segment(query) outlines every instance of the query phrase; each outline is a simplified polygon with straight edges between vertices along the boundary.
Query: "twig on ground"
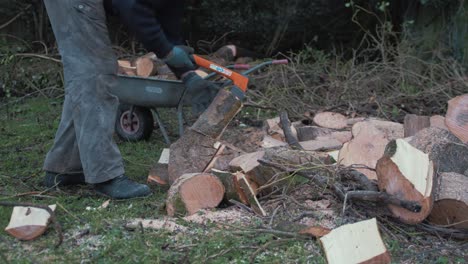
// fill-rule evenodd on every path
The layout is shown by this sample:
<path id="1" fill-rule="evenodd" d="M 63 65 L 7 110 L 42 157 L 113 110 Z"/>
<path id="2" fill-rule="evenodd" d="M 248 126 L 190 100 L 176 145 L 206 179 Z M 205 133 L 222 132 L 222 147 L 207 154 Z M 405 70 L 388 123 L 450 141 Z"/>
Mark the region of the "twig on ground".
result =
<path id="1" fill-rule="evenodd" d="M 293 135 L 291 128 L 291 123 L 289 119 L 288 114 L 285 110 L 280 113 L 280 123 L 284 133 L 287 143 L 292 147 L 298 149 L 303 150 L 303 148 L 299 143 L 298 139 Z"/>
<path id="2" fill-rule="evenodd" d="M 1 25 L 0 26 L 0 30 L 1 30 L 9 25 L 15 21 L 22 15 L 23 15 L 25 11 L 29 9 L 32 5 L 30 4 L 24 8 L 17 14 L 12 18 L 6 22 Z"/>
<path id="3" fill-rule="evenodd" d="M 242 209 L 252 214 L 256 214 L 255 213 L 252 209 L 245 205 L 233 199 L 230 199 L 229 202 L 235 205 L 241 209 Z"/>
<path id="4" fill-rule="evenodd" d="M 50 215 L 51 222 L 54 224 L 54 227 L 57 233 L 58 239 L 58 240 L 55 246 L 56 248 L 60 246 L 61 245 L 63 241 L 63 237 L 62 228 L 60 224 L 57 220 L 55 213 L 49 206 L 45 205 L 39 205 L 30 203 L 10 202 L 0 201 L 0 206 L 5 206 L 12 207 L 19 206 L 28 207 L 32 207 L 42 209 L 47 211 Z"/>
<path id="5" fill-rule="evenodd" d="M 261 247 L 256 250 L 250 257 L 249 259 L 250 263 L 254 263 L 255 262 L 255 258 L 262 252 L 268 249 L 268 247 L 272 246 L 273 245 L 278 246 L 278 244 L 286 243 L 294 240 L 290 239 L 281 239 L 279 240 L 273 240 L 267 243 Z"/>
<path id="6" fill-rule="evenodd" d="M 426 224 L 420 224 L 416 226 L 416 227 L 424 231 L 434 234 L 438 234 L 444 237 L 449 237 L 458 239 L 463 240 L 467 240 L 468 238 L 468 231 L 466 230 L 449 228 L 439 227 Z"/>

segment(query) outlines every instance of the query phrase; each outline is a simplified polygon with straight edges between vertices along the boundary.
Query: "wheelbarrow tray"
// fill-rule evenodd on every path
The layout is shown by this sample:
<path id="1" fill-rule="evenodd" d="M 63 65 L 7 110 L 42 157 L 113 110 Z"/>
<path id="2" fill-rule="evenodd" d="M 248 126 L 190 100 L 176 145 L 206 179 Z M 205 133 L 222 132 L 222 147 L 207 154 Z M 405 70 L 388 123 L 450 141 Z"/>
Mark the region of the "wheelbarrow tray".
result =
<path id="1" fill-rule="evenodd" d="M 150 77 L 146 78 L 133 76 L 118 75 L 117 80 L 117 85 L 113 86 L 110 92 L 118 97 L 121 103 L 152 108 L 156 107 L 160 108 L 161 107 L 177 107 L 184 92 L 185 88 L 184 84 L 180 81 L 172 80 L 164 80 Z"/>

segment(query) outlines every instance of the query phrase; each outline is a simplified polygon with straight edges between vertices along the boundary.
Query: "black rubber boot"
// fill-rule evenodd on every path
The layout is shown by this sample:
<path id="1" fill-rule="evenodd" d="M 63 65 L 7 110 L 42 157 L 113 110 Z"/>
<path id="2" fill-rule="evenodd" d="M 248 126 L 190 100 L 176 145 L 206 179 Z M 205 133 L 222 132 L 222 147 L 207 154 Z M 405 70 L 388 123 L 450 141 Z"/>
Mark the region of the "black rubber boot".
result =
<path id="1" fill-rule="evenodd" d="M 63 174 L 52 172 L 50 172 L 46 171 L 44 180 L 44 184 L 47 188 L 51 188 L 55 186 L 69 186 L 74 185 L 85 184 L 85 177 L 83 173 L 69 174 Z"/>
<path id="2" fill-rule="evenodd" d="M 147 196 L 151 194 L 150 188 L 146 185 L 137 183 L 127 178 L 127 177 L 123 175 L 103 183 L 95 184 L 95 190 L 100 193 L 104 195 L 108 196 L 114 199 L 127 199 Z"/>

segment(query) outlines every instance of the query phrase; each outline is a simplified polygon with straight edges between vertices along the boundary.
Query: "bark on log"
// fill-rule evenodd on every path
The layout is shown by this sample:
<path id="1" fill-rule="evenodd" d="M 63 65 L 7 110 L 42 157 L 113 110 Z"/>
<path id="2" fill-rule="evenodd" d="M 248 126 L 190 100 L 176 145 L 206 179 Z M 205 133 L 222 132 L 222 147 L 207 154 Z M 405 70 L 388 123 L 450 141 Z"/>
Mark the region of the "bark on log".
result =
<path id="1" fill-rule="evenodd" d="M 241 188 L 238 179 L 237 175 L 227 171 L 223 171 L 214 169 L 210 172 L 217 177 L 222 183 L 224 185 L 225 191 L 224 201 L 228 202 L 230 200 L 235 200 L 248 205 L 249 203 L 247 196 L 245 194 Z"/>
<path id="2" fill-rule="evenodd" d="M 380 190 L 405 200 L 418 202 L 421 206 L 420 212 L 412 212 L 399 206 L 393 205 L 388 206 L 393 215 L 401 221 L 408 224 L 416 224 L 420 223 L 428 216 L 432 209 L 433 203 L 432 191 L 434 185 L 435 175 L 433 162 L 429 160 L 428 155 L 418 150 L 402 139 L 398 139 L 389 143 L 385 150 L 385 155 L 378 162 L 376 168 L 378 179 L 378 185 Z"/>
<path id="3" fill-rule="evenodd" d="M 190 174 L 185 174 L 178 178 L 171 187 L 168 192 L 168 197 L 166 201 L 166 208 L 168 216 L 180 216 L 191 215 L 202 209 L 209 209 L 217 207 L 223 199 L 225 191 L 224 186 L 220 180 L 214 175 L 206 173 L 194 173 Z"/>
<path id="4" fill-rule="evenodd" d="M 463 143 L 468 144 L 468 94 L 465 94 L 452 99 L 448 103 L 448 108 L 445 120 L 447 126 L 452 133 L 460 139 Z"/>
<path id="5" fill-rule="evenodd" d="M 280 113 L 280 123 L 283 130 L 283 133 L 285 136 L 286 141 L 291 147 L 299 149 L 303 149 L 301 145 L 299 143 L 297 137 L 297 131 L 295 136 L 293 133 L 291 127 L 291 123 L 289 119 L 288 114 L 286 111 L 284 111 Z"/>
<path id="6" fill-rule="evenodd" d="M 169 180 L 170 184 L 174 183 L 178 178 L 184 174 L 191 173 L 198 173 L 204 171 L 210 163 L 218 151 L 221 146 L 215 139 L 208 137 L 190 129 L 187 129 L 184 135 L 171 145 L 170 150 L 170 157 L 168 166 Z"/>
<path id="7" fill-rule="evenodd" d="M 465 174 L 468 169 L 468 145 L 464 144 L 456 137 L 447 130 L 435 127 L 431 127 L 422 130 L 414 136 L 409 142 L 412 145 L 425 153 L 429 154 L 429 158 L 434 162 L 438 172 L 453 172 L 461 174 Z"/>
<path id="8" fill-rule="evenodd" d="M 197 120 L 192 126 L 191 129 L 211 138 L 218 140 L 228 125 L 235 116 L 240 111 L 242 107 L 242 103 L 235 95 L 230 92 L 226 90 L 222 89 L 218 93 L 211 104 L 208 108 Z"/>
<path id="9" fill-rule="evenodd" d="M 468 229 L 468 176 L 456 173 L 441 173 L 438 179 L 438 184 L 435 193 L 435 199 L 434 206 L 428 218 L 429 222 L 439 225 L 446 226 L 451 228 Z"/>
<path id="10" fill-rule="evenodd" d="M 409 114 L 405 116 L 404 121 L 404 137 L 410 137 L 414 135 L 421 130 L 425 128 L 430 127 L 430 117 L 428 116 L 420 116 L 412 114 Z"/>
<path id="11" fill-rule="evenodd" d="M 254 212 L 263 217 L 268 215 L 259 202 L 256 196 L 257 194 L 255 190 L 254 190 L 246 177 L 243 173 L 238 173 L 235 174 L 238 176 L 238 180 L 240 187 L 245 195 L 246 195 L 248 202 L 248 203 Z"/>

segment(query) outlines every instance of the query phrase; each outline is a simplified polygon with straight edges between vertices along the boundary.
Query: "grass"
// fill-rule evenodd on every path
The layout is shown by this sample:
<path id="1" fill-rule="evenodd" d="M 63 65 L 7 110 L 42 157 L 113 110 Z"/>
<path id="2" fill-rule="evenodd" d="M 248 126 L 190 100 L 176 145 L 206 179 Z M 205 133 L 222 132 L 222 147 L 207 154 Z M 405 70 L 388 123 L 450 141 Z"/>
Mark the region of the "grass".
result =
<path id="1" fill-rule="evenodd" d="M 124 225 L 130 220 L 136 218 L 156 219 L 164 217 L 164 203 L 166 191 L 157 187 L 152 187 L 154 194 L 147 198 L 124 201 L 111 201 L 107 209 L 96 209 L 108 199 L 96 195 L 90 187 L 63 188 L 58 190 L 46 190 L 40 185 L 43 175 L 41 168 L 44 157 L 52 143 L 61 112 L 61 99 L 22 99 L 16 103 L 0 107 L 0 201 L 30 202 L 40 204 L 57 204 L 57 220 L 63 226 L 64 242 L 59 248 L 53 247 L 57 240 L 56 232 L 51 226 L 44 235 L 33 241 L 21 242 L 1 231 L 0 240 L 0 263 L 221 263 L 326 263 L 318 241 L 310 239 L 282 238 L 272 234 L 255 232 L 256 228 L 265 223 L 260 219 L 255 218 L 244 227 L 226 225 L 222 226 L 212 223 L 204 224 L 186 223 L 182 219 L 176 220 L 188 228 L 187 232 L 170 232 L 162 230 L 128 230 Z M 384 240 L 392 256 L 394 262 L 423 263 L 465 263 L 467 259 L 463 249 L 468 245 L 462 243 L 444 240 L 408 229 L 399 232 L 395 226 L 396 236 L 383 233 Z M 156 161 L 164 145 L 162 136 L 156 131 L 149 141 L 136 143 L 118 142 L 125 164 L 128 176 L 137 181 L 144 182 L 151 164 Z M 0 206 L 0 228 L 7 226 L 12 209 Z M 43 192 L 40 197 L 30 195 L 26 193 Z M 170 131 L 176 131 L 174 127 L 170 127 Z M 437 250 L 442 245 L 443 251 Z M 387 229 L 394 227 L 390 224 Z"/>
<path id="2" fill-rule="evenodd" d="M 22 100 L 17 103 L 3 107 L 0 117 L 1 126 L 0 131 L 0 192 L 2 201 L 30 202 L 40 204 L 58 204 L 57 219 L 63 228 L 65 240 L 59 248 L 53 248 L 57 238 L 54 228 L 50 227 L 46 234 L 33 241 L 21 242 L 1 231 L 0 242 L 0 259 L 8 263 L 78 263 L 82 262 L 103 263 L 179 263 L 183 262 L 198 263 L 249 263 L 249 258 L 259 247 L 277 239 L 271 235 L 235 235 L 229 230 L 223 230 L 217 227 L 194 224 L 190 224 L 190 234 L 174 234 L 164 231 L 145 230 L 144 232 L 127 230 L 124 225 L 128 220 L 136 218 L 161 218 L 164 214 L 165 191 L 157 187 L 152 187 L 154 194 L 148 198 L 125 201 L 111 201 L 108 208 L 100 210 L 95 209 L 108 199 L 95 194 L 90 187 L 78 187 L 47 191 L 41 184 L 43 173 L 41 169 L 44 157 L 53 141 L 55 131 L 59 122 L 61 107 L 61 100 L 35 98 Z M 144 182 L 151 164 L 157 160 L 164 145 L 163 140 L 159 133 L 155 132 L 149 141 L 136 143 L 118 142 L 123 157 L 128 176 L 137 181 Z M 305 262 L 310 257 L 306 247 L 307 243 L 292 240 L 275 248 L 257 255 L 257 262 L 268 263 L 283 263 L 289 261 Z M 0 207 L 0 228 L 7 226 L 12 209 L 7 207 Z M 89 233 L 78 239 L 72 237 L 76 234 L 89 229 Z M 40 198 L 25 193 L 45 191 Z M 322 256 L 313 256 L 314 262 L 324 263 Z"/>

